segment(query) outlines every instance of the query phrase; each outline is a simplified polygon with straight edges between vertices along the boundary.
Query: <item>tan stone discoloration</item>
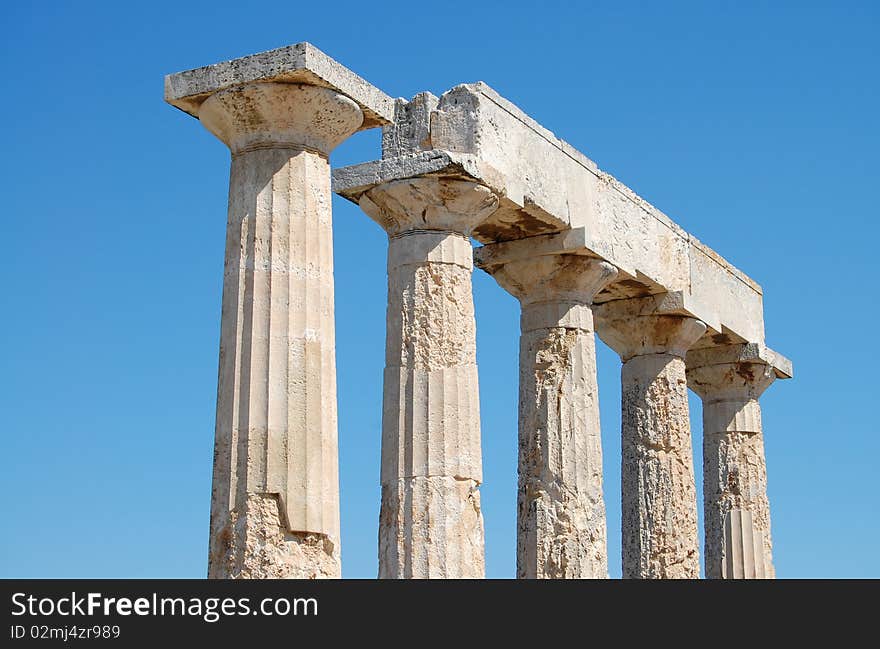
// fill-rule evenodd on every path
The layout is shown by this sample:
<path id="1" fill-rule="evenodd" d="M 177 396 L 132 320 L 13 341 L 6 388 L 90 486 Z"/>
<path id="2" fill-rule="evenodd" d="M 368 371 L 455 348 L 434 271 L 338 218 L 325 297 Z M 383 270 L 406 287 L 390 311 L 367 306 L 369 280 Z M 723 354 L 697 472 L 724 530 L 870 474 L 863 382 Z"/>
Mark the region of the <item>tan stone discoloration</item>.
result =
<path id="1" fill-rule="evenodd" d="M 566 253 L 526 256 L 528 241 L 497 247 L 485 246 L 478 257 L 481 267 L 490 272 L 499 284 L 519 299 L 522 306 L 520 349 L 518 533 L 517 538 L 517 577 L 522 578 L 607 578 L 607 536 L 602 481 L 602 461 L 592 304 L 593 297 L 617 275 L 615 267 L 594 258 Z"/>
<path id="2" fill-rule="evenodd" d="M 483 528 L 478 489 L 482 477 L 475 325 L 471 278 L 473 253 L 467 235 L 497 207 L 498 199 L 486 187 L 458 179 L 431 177 L 380 184 L 366 192 L 360 201 L 363 208 L 389 232 L 389 294 L 384 391 L 382 459 L 382 509 L 379 533 L 379 576 L 383 578 L 484 577 Z"/>
<path id="3" fill-rule="evenodd" d="M 774 578 L 769 504 L 767 496 L 767 477 L 759 397 L 775 378 L 772 367 L 765 363 L 743 362 L 724 362 L 688 367 L 689 385 L 703 398 L 703 441 L 705 565 L 707 578 Z M 702 354 L 701 361 L 711 361 L 710 355 Z M 717 356 L 728 355 L 722 347 Z"/>
<path id="4" fill-rule="evenodd" d="M 328 535 L 288 531 L 279 498 L 272 494 L 247 494 L 241 506 L 229 514 L 213 540 L 209 562 L 208 578 L 285 579 L 339 578 L 340 573 L 339 547 Z"/>

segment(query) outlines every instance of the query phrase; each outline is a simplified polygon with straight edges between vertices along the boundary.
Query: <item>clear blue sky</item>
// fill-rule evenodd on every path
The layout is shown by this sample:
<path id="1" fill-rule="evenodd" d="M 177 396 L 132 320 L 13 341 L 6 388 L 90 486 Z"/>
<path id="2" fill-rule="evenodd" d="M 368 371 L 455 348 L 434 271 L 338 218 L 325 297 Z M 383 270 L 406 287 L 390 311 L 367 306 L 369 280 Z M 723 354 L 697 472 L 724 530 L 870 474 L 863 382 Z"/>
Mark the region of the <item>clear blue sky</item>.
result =
<path id="1" fill-rule="evenodd" d="M 6 276 L 0 299 L 2 437 L 0 441 L 0 577 L 200 577 L 205 576 L 228 167 L 228 150 L 192 119 L 163 103 L 163 75 L 308 39 L 394 97 L 443 91 L 461 82 L 483 80 L 625 182 L 764 286 L 767 343 L 794 360 L 797 377 L 769 388 L 763 402 L 776 566 L 780 577 L 879 577 L 877 484 L 880 431 L 877 415 L 878 345 L 871 332 L 880 318 L 877 279 L 880 15 L 877 2 L 690 2 L 644 3 L 389 2 L 249 3 L 213 2 L 4 3 L 0 10 L 4 140 L 1 160 Z M 375 577 L 385 294 L 385 235 L 354 206 L 334 197 L 343 567 L 345 577 Z M 513 577 L 515 568 L 515 525 L 518 304 L 479 272 L 475 275 L 485 474 L 483 494 L 489 577 Z M 599 366 L 611 574 L 620 576 L 619 359 L 600 343 Z M 358 134 L 334 153 L 335 166 L 378 158 L 379 133 Z M 697 475 L 700 467 L 700 401 L 692 399 Z"/>

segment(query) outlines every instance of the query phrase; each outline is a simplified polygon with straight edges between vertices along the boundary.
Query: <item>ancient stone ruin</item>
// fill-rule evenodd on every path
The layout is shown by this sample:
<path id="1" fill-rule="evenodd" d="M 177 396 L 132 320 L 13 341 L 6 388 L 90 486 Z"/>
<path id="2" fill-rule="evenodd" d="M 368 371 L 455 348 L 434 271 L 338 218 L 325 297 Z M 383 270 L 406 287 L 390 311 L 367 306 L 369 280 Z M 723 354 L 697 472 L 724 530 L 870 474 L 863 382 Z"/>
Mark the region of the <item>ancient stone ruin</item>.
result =
<path id="1" fill-rule="evenodd" d="M 308 43 L 299 44 L 166 77 L 165 101 L 197 118 L 230 148 L 232 154 L 222 314 L 208 577 L 340 577 L 340 555 L 331 190 L 355 203 L 388 233 L 388 311 L 382 435 L 379 576 L 383 578 L 478 578 L 484 576 L 480 425 L 471 274 L 475 265 L 521 302 L 517 575 L 521 578 L 602 578 L 608 575 L 594 332 L 622 356 L 622 455 L 623 575 L 628 578 L 698 578 L 699 544 L 687 388 L 703 399 L 705 574 L 711 578 L 771 578 L 774 574 L 759 396 L 775 379 L 792 377 L 791 362 L 765 346 L 761 289 L 757 284 L 624 185 L 483 83 L 459 85 L 438 97 L 424 92 L 409 100 L 391 98 Z M 331 171 L 328 153 L 355 131 L 382 127 L 381 160 Z"/>

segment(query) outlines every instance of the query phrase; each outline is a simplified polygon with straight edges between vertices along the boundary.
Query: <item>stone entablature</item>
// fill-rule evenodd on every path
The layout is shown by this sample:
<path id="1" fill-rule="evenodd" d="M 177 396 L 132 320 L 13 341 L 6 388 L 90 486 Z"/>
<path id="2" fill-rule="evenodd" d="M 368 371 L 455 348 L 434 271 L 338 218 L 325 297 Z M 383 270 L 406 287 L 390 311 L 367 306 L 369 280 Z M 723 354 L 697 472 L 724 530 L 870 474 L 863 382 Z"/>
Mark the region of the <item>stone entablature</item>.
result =
<path id="1" fill-rule="evenodd" d="M 334 170 L 334 191 L 355 201 L 370 182 L 427 174 L 463 174 L 488 186 L 502 197 L 499 211 L 474 231 L 474 238 L 484 244 L 570 230 L 580 231 L 579 246 L 586 252 L 600 257 L 618 267 L 619 277 L 595 298 L 597 302 L 676 291 L 685 296 L 688 313 L 707 323 L 706 339 L 696 346 L 710 346 L 722 338 L 728 342 L 764 342 L 762 292 L 759 285 L 618 180 L 599 169 L 593 161 L 543 127 L 484 83 L 458 85 L 438 98 L 428 93 L 417 94 L 411 101 L 397 100 L 395 122 L 384 128 L 382 161 Z"/>

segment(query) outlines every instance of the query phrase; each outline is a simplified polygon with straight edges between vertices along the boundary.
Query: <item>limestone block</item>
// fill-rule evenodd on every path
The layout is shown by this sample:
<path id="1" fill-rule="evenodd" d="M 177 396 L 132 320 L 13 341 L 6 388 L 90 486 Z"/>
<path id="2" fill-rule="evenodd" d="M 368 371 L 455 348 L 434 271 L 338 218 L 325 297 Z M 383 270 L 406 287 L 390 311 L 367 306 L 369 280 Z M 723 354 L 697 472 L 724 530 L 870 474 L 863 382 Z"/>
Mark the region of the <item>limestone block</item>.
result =
<path id="1" fill-rule="evenodd" d="M 443 151 L 431 150 L 334 169 L 332 176 L 332 188 L 334 192 L 355 203 L 360 204 L 363 197 L 372 187 L 402 180 L 433 178 L 466 180 L 482 185 L 490 189 L 497 198 L 503 198 L 503 178 L 499 172 L 475 156 Z M 471 226 L 473 230 L 483 224 L 484 220 Z"/>
<path id="2" fill-rule="evenodd" d="M 399 98 L 395 103 L 395 116 L 393 121 L 382 128 L 382 158 L 396 158 L 414 154 L 431 149 L 430 116 L 432 111 L 436 110 L 439 99 L 430 92 L 418 93 L 410 102 Z"/>
<path id="3" fill-rule="evenodd" d="M 762 344 L 765 339 L 763 312 L 763 292 L 759 285 L 712 250 L 691 236 L 689 243 L 690 278 L 689 282 L 690 292 L 695 300 L 702 303 L 714 304 L 723 326 L 719 333 L 726 334 L 730 333 L 734 336 L 716 336 L 716 342 L 729 343 L 746 341 Z"/>
<path id="4" fill-rule="evenodd" d="M 359 128 L 370 128 L 389 123 L 394 120 L 394 100 L 337 62 L 309 43 L 303 42 L 296 44 L 166 76 L 165 81 L 165 101 L 193 116 L 198 116 L 201 104 L 211 95 L 225 89 L 258 82 L 270 82 L 300 84 L 328 88 L 353 100 L 363 112 L 363 121 Z"/>
<path id="5" fill-rule="evenodd" d="M 677 291 L 690 292 L 688 234 L 667 217 L 627 187 L 605 172 L 597 171 L 595 200 L 587 211 L 578 213 L 573 225 L 584 227 L 590 233 L 592 248 L 629 275 L 631 285 L 619 288 L 625 297 L 633 297 L 658 292 L 654 287 L 660 287 L 667 292 Z M 693 314 L 698 317 L 706 314 Z"/>
<path id="6" fill-rule="evenodd" d="M 497 241 L 559 230 L 572 225 L 571 215 L 577 212 L 590 213 L 596 179 L 594 174 L 584 173 L 585 167 L 592 165 L 591 161 L 580 155 L 486 85 L 479 83 L 458 86 L 442 95 L 436 111 L 430 115 L 430 144 L 436 149 L 475 155 L 504 175 L 506 197 L 515 205 L 542 216 L 533 219 L 533 227 L 525 231 L 521 228 L 502 228 L 492 222 L 475 233 Z"/>

